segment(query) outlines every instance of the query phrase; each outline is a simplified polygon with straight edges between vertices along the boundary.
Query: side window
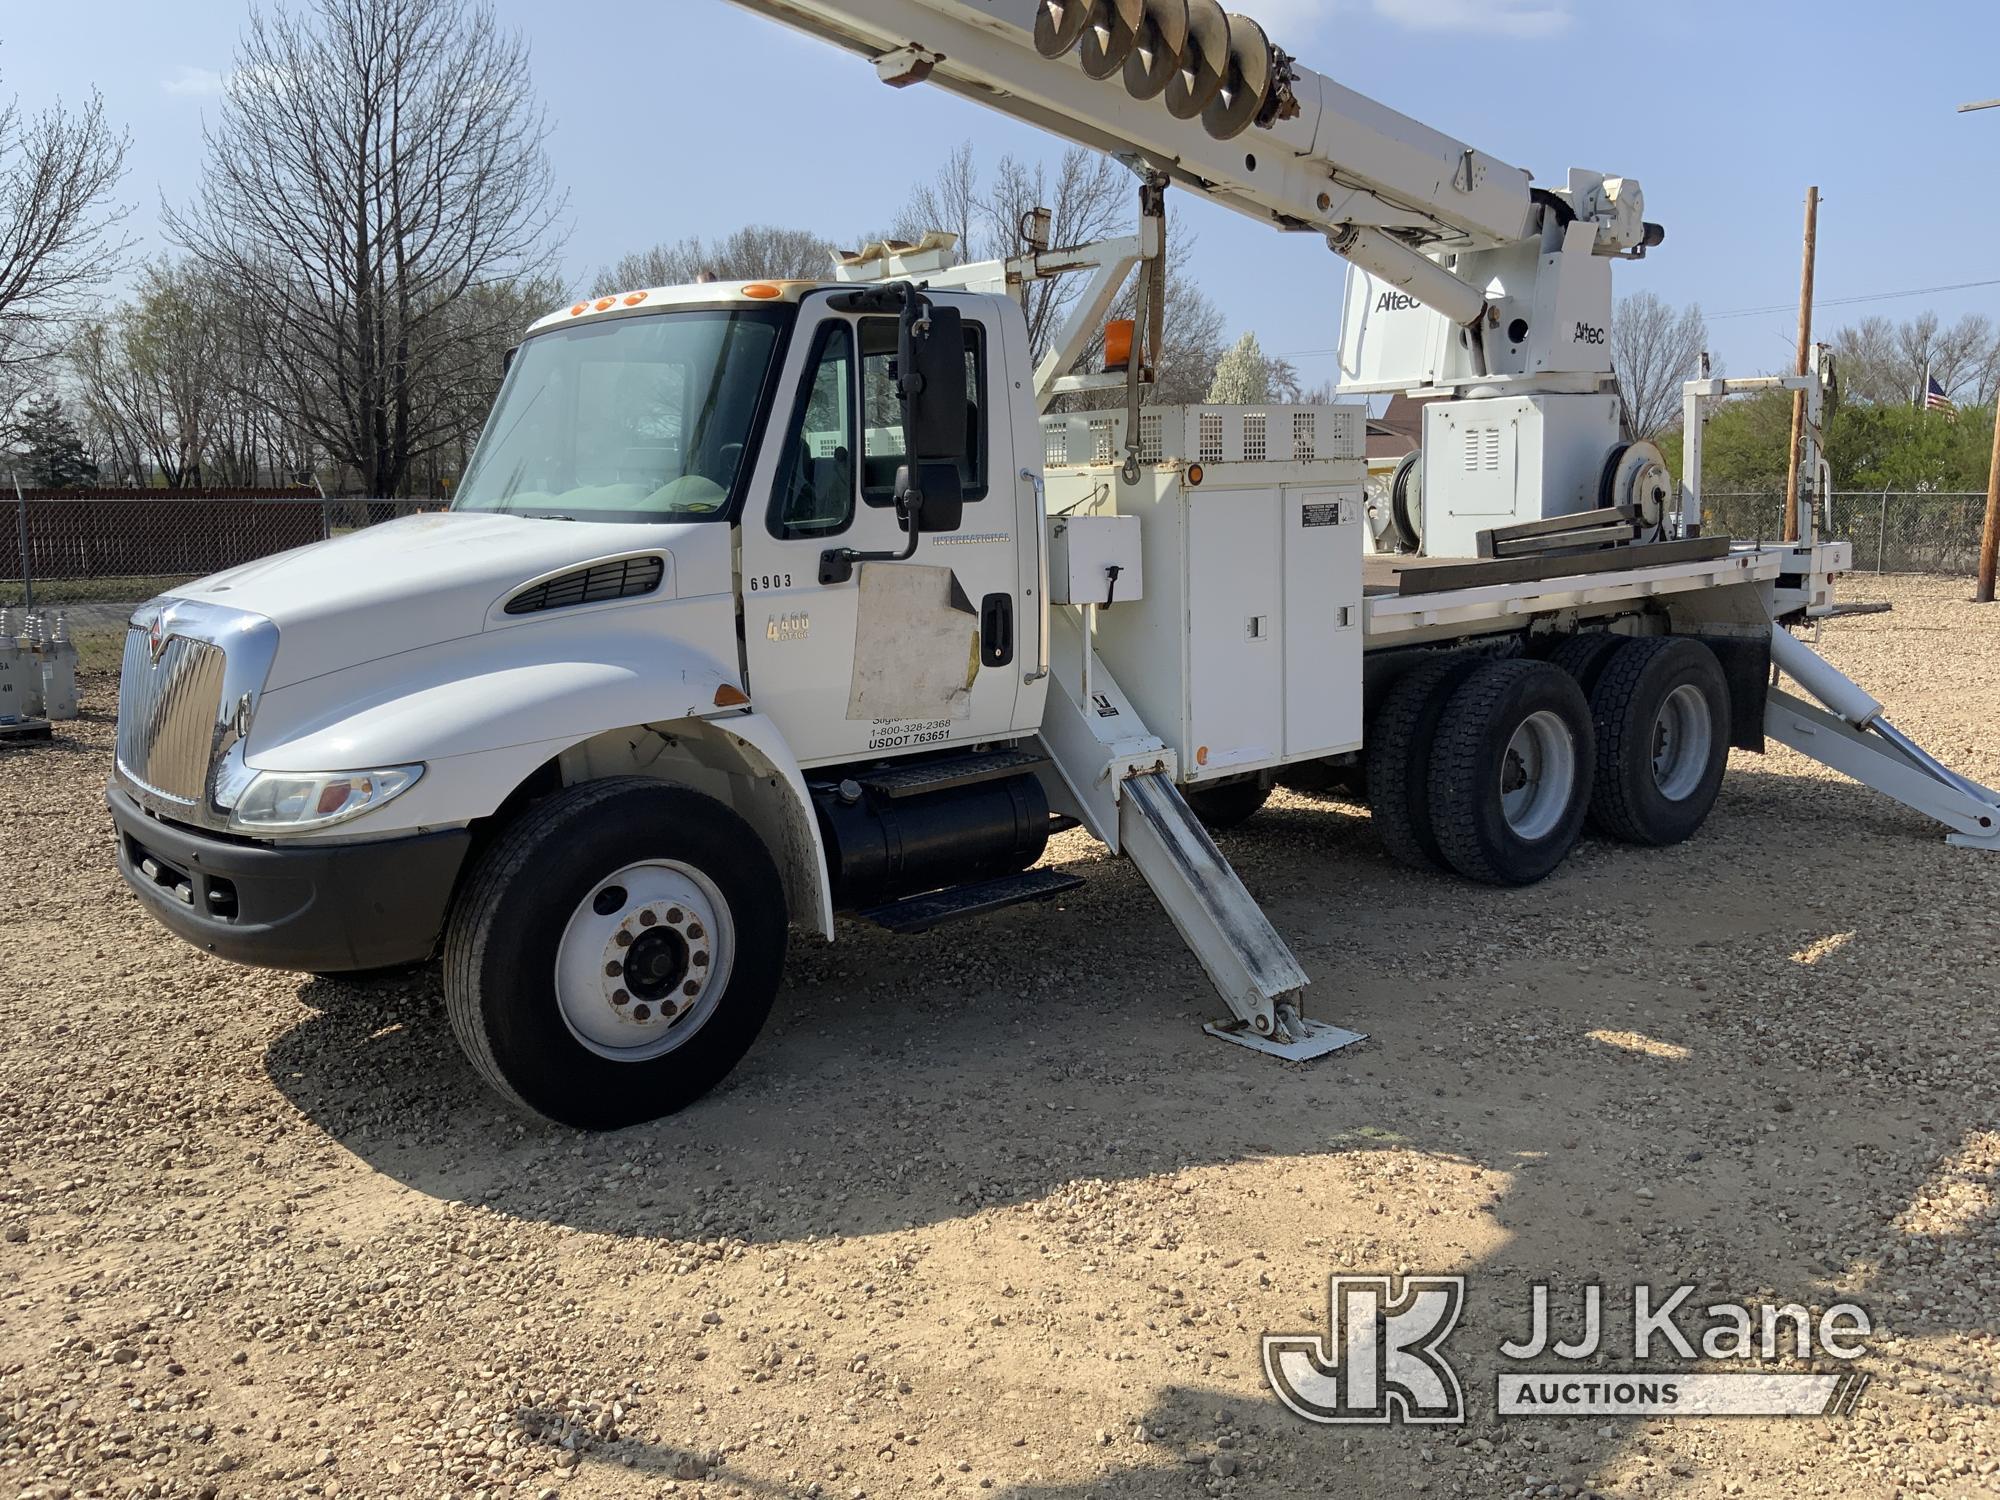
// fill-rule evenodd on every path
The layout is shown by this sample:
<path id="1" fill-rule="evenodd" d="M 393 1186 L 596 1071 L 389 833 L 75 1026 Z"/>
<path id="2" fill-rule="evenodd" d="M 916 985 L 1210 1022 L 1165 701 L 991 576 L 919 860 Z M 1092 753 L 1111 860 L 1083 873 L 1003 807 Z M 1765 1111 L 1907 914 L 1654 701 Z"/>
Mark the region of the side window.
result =
<path id="1" fill-rule="evenodd" d="M 851 325 L 834 321 L 821 330 L 817 355 L 800 399 L 773 502 L 770 530 L 782 539 L 828 536 L 846 530 L 855 513 L 855 353 Z"/>
<path id="2" fill-rule="evenodd" d="M 899 327 L 894 318 L 869 318 L 860 323 L 862 352 L 863 498 L 873 507 L 893 504 L 895 475 L 905 462 L 901 409 L 892 375 Z M 983 327 L 968 320 L 965 325 L 968 410 L 968 457 L 959 464 L 964 497 L 969 502 L 984 498 L 987 492 L 987 454 L 985 340 Z"/>

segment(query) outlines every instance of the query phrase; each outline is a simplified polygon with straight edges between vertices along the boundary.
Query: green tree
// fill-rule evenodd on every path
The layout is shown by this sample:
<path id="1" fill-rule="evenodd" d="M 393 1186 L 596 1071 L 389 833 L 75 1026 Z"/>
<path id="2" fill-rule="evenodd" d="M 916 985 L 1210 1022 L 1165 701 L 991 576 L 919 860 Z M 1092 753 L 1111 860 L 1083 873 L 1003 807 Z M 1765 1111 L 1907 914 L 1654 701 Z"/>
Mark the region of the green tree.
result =
<path id="1" fill-rule="evenodd" d="M 1950 415 L 1906 406 L 1853 406 L 1843 407 L 1830 426 L 1827 447 L 1837 489 L 1920 491 L 1968 491 L 1984 489 L 1988 473 L 1994 412 L 1971 407 Z"/>
<path id="2" fill-rule="evenodd" d="M 13 439 L 22 451 L 28 485 L 40 489 L 80 488 L 95 482 L 99 468 L 89 457 L 77 429 L 57 397 L 45 395 L 26 404 L 13 427 Z"/>

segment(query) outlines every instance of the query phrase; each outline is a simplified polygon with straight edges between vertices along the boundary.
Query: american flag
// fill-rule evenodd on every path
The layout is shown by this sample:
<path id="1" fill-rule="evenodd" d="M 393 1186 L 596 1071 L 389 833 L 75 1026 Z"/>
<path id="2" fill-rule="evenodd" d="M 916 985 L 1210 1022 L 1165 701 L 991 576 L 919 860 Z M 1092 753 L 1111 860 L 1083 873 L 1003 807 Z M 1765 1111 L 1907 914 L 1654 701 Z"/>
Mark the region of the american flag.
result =
<path id="1" fill-rule="evenodd" d="M 1928 377 L 1924 404 L 1925 409 L 1950 413 L 1956 413 L 1956 407 L 1944 389 L 1934 377 Z"/>

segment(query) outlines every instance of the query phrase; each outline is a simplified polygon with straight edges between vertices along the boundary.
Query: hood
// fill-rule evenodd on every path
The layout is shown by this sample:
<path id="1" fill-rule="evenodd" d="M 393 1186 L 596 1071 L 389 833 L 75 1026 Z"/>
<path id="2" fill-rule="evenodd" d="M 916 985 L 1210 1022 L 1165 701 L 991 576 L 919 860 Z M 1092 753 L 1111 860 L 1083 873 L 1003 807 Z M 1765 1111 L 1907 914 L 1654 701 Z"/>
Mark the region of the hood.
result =
<path id="1" fill-rule="evenodd" d="M 728 588 L 729 526 L 716 524 L 613 524 L 557 521 L 488 513 L 445 512 L 407 517 L 247 564 L 172 591 L 173 597 L 204 601 L 265 616 L 278 625 L 279 646 L 266 688 L 287 686 L 364 661 L 468 636 L 515 617 L 494 618 L 505 601 L 529 583 L 598 560 L 644 552 L 664 555 L 667 567 L 655 599 Z M 690 576 L 683 555 L 691 550 L 708 563 Z M 709 552 L 721 556 L 720 580 L 707 576 L 715 572 Z"/>

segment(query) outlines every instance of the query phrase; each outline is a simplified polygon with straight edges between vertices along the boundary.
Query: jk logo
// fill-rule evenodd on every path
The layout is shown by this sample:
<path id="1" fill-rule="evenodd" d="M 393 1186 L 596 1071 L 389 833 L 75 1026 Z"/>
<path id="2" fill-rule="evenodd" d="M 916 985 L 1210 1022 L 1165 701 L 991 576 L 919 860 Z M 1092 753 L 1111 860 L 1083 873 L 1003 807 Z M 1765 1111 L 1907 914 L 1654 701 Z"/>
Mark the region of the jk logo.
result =
<path id="1" fill-rule="evenodd" d="M 1460 1424 L 1465 1418 L 1463 1394 L 1457 1375 L 1438 1351 L 1459 1321 L 1466 1285 L 1463 1277 L 1404 1277 L 1398 1296 L 1389 1277 L 1335 1276 L 1330 1279 L 1330 1337 L 1266 1334 L 1262 1342 L 1266 1377 L 1282 1403 L 1299 1416 L 1318 1424 Z"/>

